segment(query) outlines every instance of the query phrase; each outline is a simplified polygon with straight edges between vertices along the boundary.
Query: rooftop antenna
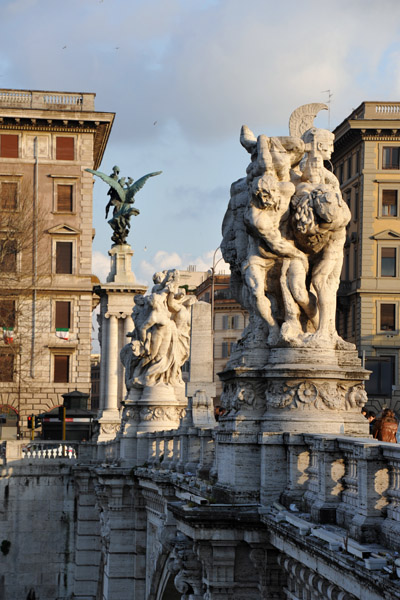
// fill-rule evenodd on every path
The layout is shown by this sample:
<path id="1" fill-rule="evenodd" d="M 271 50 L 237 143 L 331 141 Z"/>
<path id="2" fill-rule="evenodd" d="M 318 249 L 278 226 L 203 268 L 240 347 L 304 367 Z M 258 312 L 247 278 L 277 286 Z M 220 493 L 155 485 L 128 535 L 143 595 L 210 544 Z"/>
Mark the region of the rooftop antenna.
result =
<path id="1" fill-rule="evenodd" d="M 329 131 L 331 129 L 330 125 L 331 107 L 331 99 L 333 95 L 333 94 L 330 89 L 328 89 L 321 92 L 322 93 L 327 93 L 328 95 L 328 99 L 326 103 L 327 103 L 328 107 L 328 127 Z"/>

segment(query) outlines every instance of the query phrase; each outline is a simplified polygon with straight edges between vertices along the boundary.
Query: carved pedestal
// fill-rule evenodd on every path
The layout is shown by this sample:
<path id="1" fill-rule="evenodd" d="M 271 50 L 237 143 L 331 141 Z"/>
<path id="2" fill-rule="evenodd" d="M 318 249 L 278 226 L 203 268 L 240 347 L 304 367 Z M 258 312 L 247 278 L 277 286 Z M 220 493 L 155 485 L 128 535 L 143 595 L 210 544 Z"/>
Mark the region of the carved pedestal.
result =
<path id="1" fill-rule="evenodd" d="M 185 413 L 186 400 L 177 399 L 177 395 L 181 397 L 180 390 L 176 391 L 172 386 L 162 384 L 140 389 L 131 388 L 128 398 L 124 403 L 121 428 L 118 436 L 120 440 L 121 458 L 132 466 L 140 466 L 148 461 L 151 449 L 146 434 L 157 431 L 176 429 L 181 418 Z"/>
<path id="2" fill-rule="evenodd" d="M 363 369 L 355 351 L 310 349 L 306 348 L 273 348 L 265 352 L 265 364 L 264 368 L 236 367 L 226 371 L 220 375 L 225 384 L 221 400 L 226 412 L 219 422 L 217 464 L 219 486 L 244 502 L 258 501 L 261 484 L 277 492 L 275 499 L 279 499 L 279 491 L 284 483 L 279 476 L 287 458 L 282 448 L 281 433 L 286 432 L 293 434 L 315 433 L 338 434 L 369 437 L 368 421 L 361 415 L 361 409 L 367 399 L 363 383 L 369 373 Z"/>

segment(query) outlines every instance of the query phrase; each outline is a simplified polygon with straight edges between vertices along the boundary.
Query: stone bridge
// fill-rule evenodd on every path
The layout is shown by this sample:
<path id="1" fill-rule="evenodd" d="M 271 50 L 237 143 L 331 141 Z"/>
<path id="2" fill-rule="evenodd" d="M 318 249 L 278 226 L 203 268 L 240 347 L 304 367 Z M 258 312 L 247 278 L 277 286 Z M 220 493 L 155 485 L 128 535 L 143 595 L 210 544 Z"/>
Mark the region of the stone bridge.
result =
<path id="1" fill-rule="evenodd" d="M 236 472 L 238 495 L 232 494 L 217 467 L 217 456 L 225 442 L 220 423 L 209 430 L 192 426 L 187 421 L 176 430 L 144 434 L 148 460 L 132 468 L 120 456 L 120 439 L 98 444 L 85 442 L 57 455 L 46 450 L 47 443 L 39 444 L 32 450 L 17 442 L 7 443 L 1 481 L 3 504 L 1 591 L 3 599 L 20 598 L 24 600 L 32 589 L 41 600 L 145 600 L 250 599 L 371 600 L 400 598 L 400 562 L 398 558 L 400 523 L 400 449 L 396 445 L 338 435 L 274 433 L 260 435 L 253 443 L 254 458 L 251 477 L 245 464 L 231 464 L 231 470 Z M 4 540 L 11 542 L 9 553 L 4 553 Z M 51 534 L 43 533 L 50 524 Z M 23 560 L 25 551 L 31 560 Z M 18 575 L 23 563 L 23 576 Z"/>

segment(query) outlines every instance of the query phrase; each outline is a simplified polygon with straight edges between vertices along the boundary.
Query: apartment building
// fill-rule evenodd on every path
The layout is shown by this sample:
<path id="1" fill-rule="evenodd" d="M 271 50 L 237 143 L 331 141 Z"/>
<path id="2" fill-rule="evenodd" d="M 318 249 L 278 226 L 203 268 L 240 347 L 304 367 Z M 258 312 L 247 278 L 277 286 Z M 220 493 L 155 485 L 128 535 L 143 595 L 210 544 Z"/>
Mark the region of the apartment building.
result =
<path id="1" fill-rule="evenodd" d="M 338 303 L 337 324 L 339 332 L 344 338 L 356 344 L 360 354 L 365 358 L 365 366 L 373 372 L 367 386 L 370 407 L 376 411 L 385 405 L 393 407 L 400 416 L 400 325 L 399 321 L 400 293 L 400 102 L 362 102 L 335 130 L 335 149 L 332 159 L 334 171 L 339 180 L 343 196 L 352 213 L 352 220 L 348 226 Z"/>
<path id="2" fill-rule="evenodd" d="M 87 167 L 97 169 L 100 165 L 114 120 L 114 113 L 94 111 L 95 94 L 0 89 L 0 330 L 3 334 L 0 343 L 0 412 L 9 415 L 8 419 L 16 423 L 18 434 L 26 429 L 27 415 L 46 411 L 62 403 L 61 394 L 77 389 L 86 393 L 90 392 L 90 373 L 92 293 L 92 241 L 94 234 L 92 223 L 92 175 L 84 171 Z"/>

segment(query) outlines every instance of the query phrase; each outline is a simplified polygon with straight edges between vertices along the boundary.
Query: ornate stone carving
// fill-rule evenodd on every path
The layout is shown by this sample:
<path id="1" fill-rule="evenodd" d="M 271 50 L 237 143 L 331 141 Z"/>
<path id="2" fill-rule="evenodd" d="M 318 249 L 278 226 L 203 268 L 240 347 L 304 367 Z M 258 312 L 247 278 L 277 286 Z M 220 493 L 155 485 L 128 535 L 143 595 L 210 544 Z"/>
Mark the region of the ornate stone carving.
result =
<path id="1" fill-rule="evenodd" d="M 225 385 L 221 399 L 221 405 L 226 409 L 226 414 L 230 413 L 231 414 L 246 410 L 256 411 L 265 407 L 265 401 L 263 394 L 264 383 L 257 383 L 238 382 L 234 383 L 229 383 Z"/>
<path id="2" fill-rule="evenodd" d="M 367 402 L 367 396 L 363 384 L 351 385 L 347 385 L 342 382 L 334 381 L 318 381 L 304 380 L 302 381 L 270 381 L 267 386 L 266 395 L 267 405 L 272 408 L 286 408 L 293 409 L 303 407 L 307 407 L 317 409 L 345 410 L 349 408 L 360 408 Z"/>
<path id="3" fill-rule="evenodd" d="M 181 595 L 181 600 L 202 600 L 205 592 L 205 588 L 202 578 L 202 566 L 193 549 L 193 541 L 188 538 L 183 534 L 178 532 L 176 536 L 174 548 L 168 563 L 168 568 L 175 576 L 174 582 L 176 588 Z"/>
<path id="4" fill-rule="evenodd" d="M 120 423 L 111 423 L 101 422 L 100 425 L 100 432 L 108 435 L 111 434 L 115 434 L 119 432 L 120 428 Z"/>
<path id="5" fill-rule="evenodd" d="M 334 136 L 331 132 L 313 127 L 313 120 L 319 109 L 328 107 L 321 104 L 311 104 L 299 108 L 290 116 L 290 137 L 255 136 L 246 126 L 242 127 L 240 142 L 251 156 L 246 179 L 242 179 L 232 185 L 230 202 L 223 224 L 223 241 L 221 247 L 224 258 L 231 266 L 231 285 L 235 297 L 250 312 L 250 323 L 242 339 L 242 351 L 257 346 L 260 333 L 265 336 L 264 346 L 277 346 L 349 349 L 355 348 L 340 339 L 335 329 L 336 296 L 342 262 L 346 226 L 352 216 L 341 195 L 338 179 L 323 165 L 332 156 Z"/>

